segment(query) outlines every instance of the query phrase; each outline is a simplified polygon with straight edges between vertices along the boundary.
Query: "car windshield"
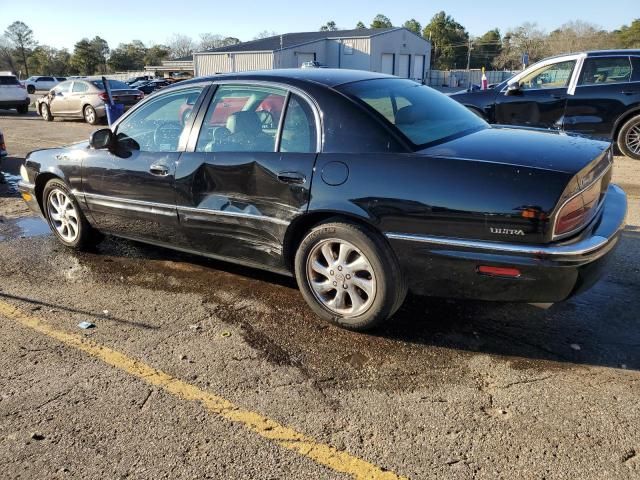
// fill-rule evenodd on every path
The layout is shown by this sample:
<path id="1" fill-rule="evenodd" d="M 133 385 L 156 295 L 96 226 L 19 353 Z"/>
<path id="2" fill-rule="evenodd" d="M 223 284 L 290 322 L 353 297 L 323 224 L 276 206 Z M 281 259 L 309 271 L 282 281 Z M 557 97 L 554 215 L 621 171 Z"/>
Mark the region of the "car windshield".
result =
<path id="1" fill-rule="evenodd" d="M 112 90 L 123 89 L 130 89 L 130 86 L 120 81 L 112 80 L 108 80 L 109 84 L 109 86 Z M 102 80 L 95 80 L 91 82 L 91 83 L 101 90 L 104 90 L 104 84 Z"/>
<path id="2" fill-rule="evenodd" d="M 387 78 L 355 82 L 339 87 L 340 90 L 371 108 L 399 130 L 414 145 L 422 147 L 488 127 L 487 123 L 458 102 L 430 88 L 410 80 Z"/>

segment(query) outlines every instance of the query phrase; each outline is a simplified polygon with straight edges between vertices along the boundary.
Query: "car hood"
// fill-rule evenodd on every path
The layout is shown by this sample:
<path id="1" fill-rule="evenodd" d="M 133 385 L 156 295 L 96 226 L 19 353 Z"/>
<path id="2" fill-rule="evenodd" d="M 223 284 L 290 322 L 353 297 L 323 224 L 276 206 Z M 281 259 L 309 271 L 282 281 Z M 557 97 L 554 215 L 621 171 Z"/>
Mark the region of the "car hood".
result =
<path id="1" fill-rule="evenodd" d="M 562 172 L 574 175 L 603 153 L 611 143 L 586 138 L 578 135 L 532 128 L 492 126 L 467 135 L 423 149 L 419 153 L 425 155 L 455 159 L 482 161 Z"/>

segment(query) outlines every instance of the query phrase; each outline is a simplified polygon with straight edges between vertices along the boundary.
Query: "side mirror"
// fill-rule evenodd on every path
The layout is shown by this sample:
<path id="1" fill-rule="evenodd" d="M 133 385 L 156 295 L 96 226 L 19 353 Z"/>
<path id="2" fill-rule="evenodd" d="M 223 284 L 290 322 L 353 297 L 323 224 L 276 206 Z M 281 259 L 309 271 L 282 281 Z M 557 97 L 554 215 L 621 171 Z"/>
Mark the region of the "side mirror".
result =
<path id="1" fill-rule="evenodd" d="M 508 83 L 506 94 L 509 95 L 516 95 L 520 93 L 521 93 L 521 88 L 519 82 L 514 82 L 509 84 Z"/>
<path id="2" fill-rule="evenodd" d="M 105 129 L 100 129 L 93 132 L 90 137 L 89 142 L 90 147 L 94 149 L 107 149 L 112 147 L 114 143 L 115 138 L 113 132 L 108 128 L 103 128 Z"/>

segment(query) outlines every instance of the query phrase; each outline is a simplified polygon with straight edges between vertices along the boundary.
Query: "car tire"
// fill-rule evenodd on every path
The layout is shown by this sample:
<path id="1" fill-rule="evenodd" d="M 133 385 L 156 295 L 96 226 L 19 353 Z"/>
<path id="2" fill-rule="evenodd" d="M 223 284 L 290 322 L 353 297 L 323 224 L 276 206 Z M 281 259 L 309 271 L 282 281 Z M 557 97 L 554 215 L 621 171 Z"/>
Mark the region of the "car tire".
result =
<path id="1" fill-rule="evenodd" d="M 27 88 L 27 92 L 30 94 L 34 94 L 35 92 L 36 91 L 34 86 L 32 85 L 28 85 Z"/>
<path id="2" fill-rule="evenodd" d="M 23 115 L 28 113 L 29 106 L 27 105 L 20 105 L 22 106 L 18 106 L 17 109 L 18 114 L 19 114 Z"/>
<path id="3" fill-rule="evenodd" d="M 640 160 L 640 115 L 636 115 L 625 122 L 619 131 L 617 139 L 617 146 L 621 153 L 628 157 L 636 160 Z"/>
<path id="4" fill-rule="evenodd" d="M 100 241 L 101 235 L 91 227 L 79 206 L 77 201 L 65 183 L 58 179 L 52 179 L 45 185 L 42 196 L 42 204 L 46 219 L 52 231 L 61 243 L 68 247 L 80 250 L 93 246 Z"/>
<path id="5" fill-rule="evenodd" d="M 86 105 L 83 109 L 83 116 L 85 121 L 91 125 L 95 125 L 97 124 L 99 120 L 96 112 L 94 108 L 90 105 Z"/>
<path id="6" fill-rule="evenodd" d="M 43 104 L 40 108 L 40 112 L 42 117 L 45 121 L 49 121 L 49 122 L 54 120 L 54 118 L 51 113 L 49 106 L 47 104 Z"/>
<path id="7" fill-rule="evenodd" d="M 395 255 L 382 236 L 358 224 L 337 220 L 320 224 L 311 229 L 301 241 L 295 256 L 295 276 L 303 296 L 313 311 L 320 317 L 347 329 L 361 331 L 371 329 L 389 318 L 401 305 L 407 293 L 407 286 Z"/>

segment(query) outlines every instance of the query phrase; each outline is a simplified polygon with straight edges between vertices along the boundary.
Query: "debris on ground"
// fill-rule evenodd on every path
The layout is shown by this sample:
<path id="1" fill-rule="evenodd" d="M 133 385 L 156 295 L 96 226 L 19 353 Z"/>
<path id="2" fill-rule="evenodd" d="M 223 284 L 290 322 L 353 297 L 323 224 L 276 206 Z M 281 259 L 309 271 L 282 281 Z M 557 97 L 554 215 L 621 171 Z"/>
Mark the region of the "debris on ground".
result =
<path id="1" fill-rule="evenodd" d="M 96 325 L 93 323 L 85 321 L 81 322 L 77 325 L 77 326 L 82 329 L 86 329 L 95 328 Z"/>

